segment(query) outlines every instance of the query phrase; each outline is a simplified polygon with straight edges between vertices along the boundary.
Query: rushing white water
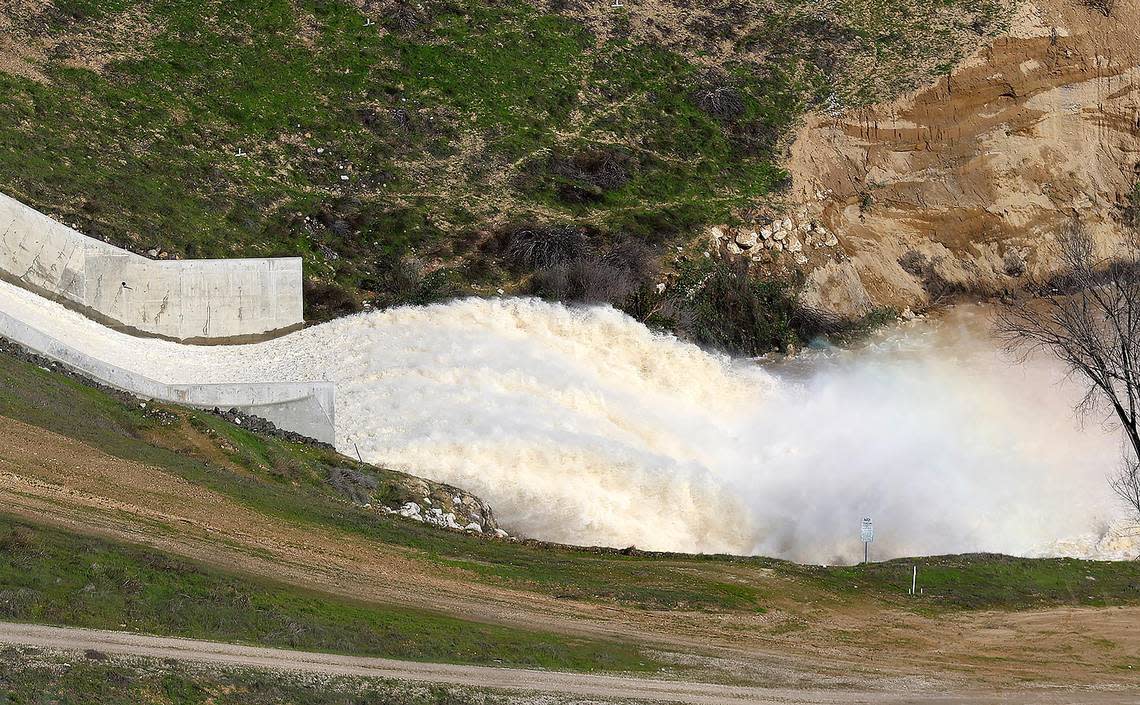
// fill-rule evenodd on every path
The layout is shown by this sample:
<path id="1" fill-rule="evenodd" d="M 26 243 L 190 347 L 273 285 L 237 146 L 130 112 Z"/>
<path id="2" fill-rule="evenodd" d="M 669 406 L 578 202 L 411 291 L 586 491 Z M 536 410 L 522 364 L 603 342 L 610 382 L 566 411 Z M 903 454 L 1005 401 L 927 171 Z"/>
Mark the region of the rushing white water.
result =
<path id="1" fill-rule="evenodd" d="M 1121 450 L 1116 435 L 1094 423 L 1081 427 L 1072 414 L 1078 391 L 1062 382 L 1059 367 L 1043 359 L 1015 365 L 987 339 L 984 316 L 966 310 L 944 320 L 903 325 L 854 350 L 815 350 L 783 364 L 728 359 L 651 331 L 610 308 L 571 309 L 534 300 L 478 300 L 357 315 L 260 344 L 228 347 L 191 347 L 121 335 L 23 291 L 0 283 L 0 308 L 100 358 L 167 382 L 292 381 L 331 379 L 337 384 L 337 446 L 375 462 L 462 486 L 488 499 L 505 525 L 526 535 L 579 544 L 635 545 L 650 549 L 755 553 L 826 562 L 856 559 L 860 517 L 875 517 L 877 557 L 986 550 L 1020 554 L 1064 553 L 1128 558 L 1136 553 L 1132 539 L 1099 539 L 1121 513 L 1105 481 Z"/>

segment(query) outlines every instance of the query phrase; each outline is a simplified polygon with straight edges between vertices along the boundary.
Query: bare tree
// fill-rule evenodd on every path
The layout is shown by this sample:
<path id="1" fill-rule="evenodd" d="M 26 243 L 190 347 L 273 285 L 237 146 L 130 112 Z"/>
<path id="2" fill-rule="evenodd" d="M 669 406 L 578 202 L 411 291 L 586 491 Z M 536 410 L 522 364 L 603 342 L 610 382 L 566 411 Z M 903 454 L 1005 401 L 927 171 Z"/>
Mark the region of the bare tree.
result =
<path id="1" fill-rule="evenodd" d="M 1084 414 L 1108 407 L 1119 422 L 1128 441 L 1122 468 L 1111 481 L 1114 491 L 1140 515 L 1140 331 L 1140 249 L 1135 241 L 1127 242 L 1110 258 L 1098 258 L 1092 237 L 1075 219 L 1058 238 L 1064 269 L 1060 275 L 1037 289 L 1038 297 L 1022 299 L 1004 307 L 998 316 L 997 327 L 999 334 L 1011 348 L 1024 351 L 1045 350 L 1065 364 L 1072 375 L 1086 383 L 1087 391 L 1080 408 Z"/>

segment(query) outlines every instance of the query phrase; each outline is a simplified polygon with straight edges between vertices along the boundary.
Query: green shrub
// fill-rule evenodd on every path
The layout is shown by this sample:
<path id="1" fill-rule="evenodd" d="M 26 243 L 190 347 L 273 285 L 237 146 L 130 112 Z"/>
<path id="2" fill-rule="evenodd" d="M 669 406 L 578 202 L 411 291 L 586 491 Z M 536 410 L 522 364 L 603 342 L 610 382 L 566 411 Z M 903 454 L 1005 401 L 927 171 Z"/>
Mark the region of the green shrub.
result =
<path id="1" fill-rule="evenodd" d="M 701 260 L 683 267 L 676 285 L 662 308 L 660 319 L 677 332 L 699 343 L 739 355 L 756 356 L 777 350 L 786 350 L 798 340 L 794 327 L 796 312 L 793 283 L 785 280 L 755 277 L 749 273 L 747 263 L 741 260 L 715 259 Z"/>

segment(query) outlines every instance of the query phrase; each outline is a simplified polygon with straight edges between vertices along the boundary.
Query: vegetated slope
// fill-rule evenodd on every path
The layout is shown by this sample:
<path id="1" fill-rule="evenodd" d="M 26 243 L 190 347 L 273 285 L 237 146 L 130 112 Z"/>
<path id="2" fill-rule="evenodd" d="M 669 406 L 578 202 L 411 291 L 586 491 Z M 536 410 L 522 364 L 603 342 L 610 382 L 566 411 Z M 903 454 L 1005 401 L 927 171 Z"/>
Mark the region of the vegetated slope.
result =
<path id="1" fill-rule="evenodd" d="M 379 606 L 313 592 L 279 581 L 259 579 L 172 556 L 162 552 L 41 527 L 0 517 L 0 581 L 7 597 L 0 606 L 0 620 L 41 623 L 154 634 L 408 660 L 582 670 L 644 671 L 661 666 L 628 644 L 492 625 L 394 605 Z"/>
<path id="2" fill-rule="evenodd" d="M 504 243 L 520 230 L 548 239 L 572 228 L 582 251 L 608 257 L 602 274 L 586 266 L 563 272 L 538 288 L 553 296 L 612 300 L 646 317 L 656 308 L 634 296 L 653 292 L 643 261 L 660 259 L 666 243 L 682 242 L 708 224 L 741 218 L 785 189 L 784 151 L 790 132 L 809 108 L 837 110 L 878 101 L 928 81 L 1004 26 L 1003 0 L 843 0 L 825 5 L 798 0 L 635 1 L 616 8 L 607 3 L 462 0 L 238 0 L 227 2 L 132 0 L 11 0 L 0 20 L 0 188 L 96 237 L 155 256 L 303 255 L 310 278 L 310 318 L 350 311 L 364 301 L 383 305 L 519 286 L 531 270 L 556 263 L 503 255 Z"/>
<path id="3" fill-rule="evenodd" d="M 931 688 L 961 687 L 963 683 L 1005 685 L 1018 679 L 1111 687 L 1126 678 L 1140 643 L 1133 627 L 1140 594 L 1137 564 L 979 556 L 935 557 L 856 567 L 802 566 L 772 559 L 644 553 L 634 550 L 587 549 L 489 538 L 438 528 L 382 512 L 335 491 L 332 470 L 352 461 L 314 456 L 318 449 L 233 428 L 200 434 L 194 420 L 168 407 L 125 402 L 55 372 L 0 354 L 0 496 L 5 528 L 0 533 L 0 613 L 8 619 L 111 626 L 332 650 L 470 661 L 501 651 L 509 660 L 570 668 L 654 668 L 673 663 L 693 679 L 731 677 L 769 685 L 834 687 L 847 683 L 848 662 L 875 650 L 869 684 L 889 689 L 921 663 Z M 922 595 L 905 595 L 916 563 Z M 362 635 L 348 626 L 356 619 L 374 625 Z M 59 599 L 70 587 L 79 586 L 75 600 Z M 551 642 L 550 633 L 575 637 Z"/>

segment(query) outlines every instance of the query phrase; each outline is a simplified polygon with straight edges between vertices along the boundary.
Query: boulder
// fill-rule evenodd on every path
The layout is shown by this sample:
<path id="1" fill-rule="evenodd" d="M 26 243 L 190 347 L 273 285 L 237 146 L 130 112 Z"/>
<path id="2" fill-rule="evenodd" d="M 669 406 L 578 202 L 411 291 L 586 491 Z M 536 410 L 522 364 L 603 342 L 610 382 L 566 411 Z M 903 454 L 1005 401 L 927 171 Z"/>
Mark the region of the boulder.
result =
<path id="1" fill-rule="evenodd" d="M 735 237 L 735 242 L 743 249 L 748 249 L 754 247 L 758 241 L 758 237 L 756 232 L 742 233 L 737 234 Z"/>

